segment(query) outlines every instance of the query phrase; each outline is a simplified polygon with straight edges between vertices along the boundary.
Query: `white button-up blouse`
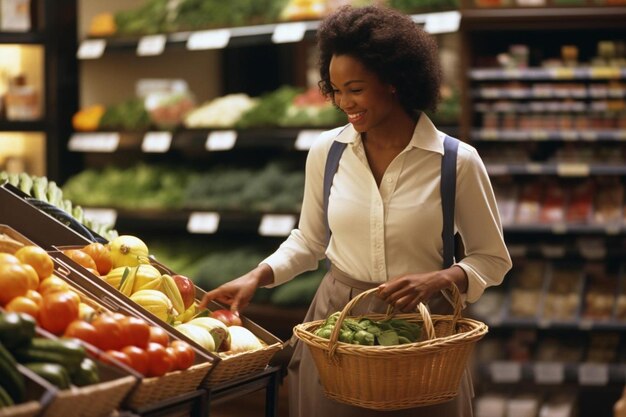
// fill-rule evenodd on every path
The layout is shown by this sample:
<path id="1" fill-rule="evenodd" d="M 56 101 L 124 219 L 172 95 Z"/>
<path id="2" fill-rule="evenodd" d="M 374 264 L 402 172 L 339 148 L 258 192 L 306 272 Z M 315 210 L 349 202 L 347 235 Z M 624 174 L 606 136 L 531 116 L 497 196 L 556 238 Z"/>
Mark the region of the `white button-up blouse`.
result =
<path id="1" fill-rule="evenodd" d="M 307 158 L 304 197 L 299 225 L 273 254 L 261 262 L 270 265 L 274 273 L 274 286 L 286 282 L 304 271 L 316 269 L 319 261 L 326 256 L 336 267 L 356 279 L 380 284 L 400 275 L 440 270 L 443 262 L 442 213 L 440 194 L 440 174 L 444 134 L 436 129 L 428 117 L 422 113 L 408 146 L 390 163 L 378 187 L 368 164 L 360 134 L 350 125 L 323 133 L 313 144 Z M 462 237 L 466 252 L 464 257 L 455 264 L 464 269 L 468 278 L 467 301 L 474 302 L 480 297 L 486 287 L 500 284 L 505 274 L 511 267 L 511 260 L 502 235 L 502 229 L 494 195 L 486 170 L 476 150 L 468 144 L 460 142 L 457 160 L 457 190 L 455 206 L 455 229 Z M 326 158 L 333 139 L 347 144 L 332 184 L 329 202 L 328 217 L 332 234 L 327 247 L 323 200 L 323 181 Z"/>

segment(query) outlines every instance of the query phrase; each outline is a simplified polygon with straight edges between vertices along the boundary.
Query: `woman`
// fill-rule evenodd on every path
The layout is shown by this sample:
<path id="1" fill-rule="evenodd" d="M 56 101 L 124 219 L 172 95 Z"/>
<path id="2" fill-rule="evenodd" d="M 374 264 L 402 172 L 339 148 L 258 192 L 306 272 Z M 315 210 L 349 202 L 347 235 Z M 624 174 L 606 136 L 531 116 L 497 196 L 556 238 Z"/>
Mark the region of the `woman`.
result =
<path id="1" fill-rule="evenodd" d="M 245 308 L 257 287 L 278 285 L 305 271 L 316 269 L 319 259 L 328 258 L 332 266 L 320 286 L 304 321 L 322 319 L 339 310 L 359 292 L 378 286 L 378 298 L 358 306 L 355 312 L 384 311 L 388 303 L 405 312 L 414 311 L 418 303 L 431 300 L 431 311 L 442 313 L 446 311 L 437 293 L 452 284 L 456 285 L 467 302 L 475 302 L 487 286 L 499 284 L 512 264 L 503 240 L 497 207 L 485 168 L 474 148 L 461 142 L 458 150 L 455 213 L 455 225 L 465 244 L 465 257 L 451 267 L 442 269 L 442 208 L 439 188 L 444 135 L 435 128 L 423 111 L 435 108 L 439 97 L 441 75 L 436 43 L 406 16 L 386 8 L 369 7 L 359 8 L 344 7 L 324 20 L 318 32 L 320 59 L 321 89 L 347 116 L 349 123 L 346 127 L 327 132 L 314 143 L 307 158 L 304 199 L 299 226 L 279 248 L 251 272 L 207 293 L 204 302 L 215 299 L 237 310 Z M 390 415 L 339 403 L 325 397 L 320 386 L 316 369 L 308 350 L 298 342 L 289 369 L 290 416 L 320 416 L 327 412 L 334 416 Z M 463 379 L 458 397 L 443 404 L 393 412 L 393 416 L 471 416 L 471 383 L 466 375 Z M 323 192 L 323 177 L 328 152 L 333 141 L 347 143 L 332 183 L 326 216 Z M 326 218 L 332 234 L 328 237 Z"/>

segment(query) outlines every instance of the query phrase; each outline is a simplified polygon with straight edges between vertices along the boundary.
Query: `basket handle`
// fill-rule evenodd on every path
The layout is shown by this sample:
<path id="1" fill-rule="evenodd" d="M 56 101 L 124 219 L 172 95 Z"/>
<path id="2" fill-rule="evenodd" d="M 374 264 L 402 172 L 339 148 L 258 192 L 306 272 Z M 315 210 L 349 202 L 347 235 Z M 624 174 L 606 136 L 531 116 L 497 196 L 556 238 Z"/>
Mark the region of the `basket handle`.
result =
<path id="1" fill-rule="evenodd" d="M 341 325 L 348 314 L 355 305 L 361 300 L 367 296 L 377 291 L 377 288 L 372 288 L 361 293 L 351 299 L 341 312 L 334 327 L 329 340 L 329 355 L 333 356 L 338 346 L 338 339 Z M 433 323 L 429 311 L 423 303 L 419 303 L 417 306 L 417 312 L 422 318 L 428 341 L 436 337 Z M 458 300 L 458 289 L 456 292 Z M 389 308 L 387 314 L 389 317 Z M 456 289 L 456 285 L 452 287 Z M 456 316 L 454 321 L 456 324 Z M 453 298 L 454 296 L 454 289 L 453 291 Z"/>

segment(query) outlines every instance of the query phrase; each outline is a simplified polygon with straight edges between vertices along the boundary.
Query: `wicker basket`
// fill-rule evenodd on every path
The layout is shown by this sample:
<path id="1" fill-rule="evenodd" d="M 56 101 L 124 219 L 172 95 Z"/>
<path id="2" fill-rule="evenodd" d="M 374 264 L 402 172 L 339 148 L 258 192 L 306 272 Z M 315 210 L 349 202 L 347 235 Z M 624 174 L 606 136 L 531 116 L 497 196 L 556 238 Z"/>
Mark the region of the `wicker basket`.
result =
<path id="1" fill-rule="evenodd" d="M 374 410 L 394 410 L 441 403 L 456 397 L 461 378 L 470 355 L 476 342 L 484 336 L 488 330 L 485 324 L 475 320 L 460 317 L 461 307 L 458 290 L 453 286 L 452 296 L 455 312 L 451 315 L 431 315 L 423 304 L 418 304 L 418 314 L 400 314 L 393 316 L 421 325 L 426 340 L 414 343 L 394 346 L 363 346 L 338 342 L 339 329 L 352 307 L 366 296 L 375 292 L 375 288 L 359 294 L 348 303 L 342 311 L 330 339 L 321 338 L 313 333 L 325 322 L 321 320 L 296 325 L 294 334 L 309 347 L 320 375 L 320 379 L 327 396 L 339 402 Z M 389 319 L 389 314 L 370 314 L 363 316 L 374 320 Z"/>
<path id="2" fill-rule="evenodd" d="M 201 382 L 205 378 L 213 363 L 207 362 L 202 362 L 182 371 L 176 371 L 170 372 L 163 376 L 159 377 L 143 378 L 137 388 L 132 392 L 127 401 L 123 404 L 125 408 L 136 410 L 167 399 L 187 393 L 193 392 L 197 390 Z"/>
<path id="3" fill-rule="evenodd" d="M 31 401 L 0 409 L 0 417 L 33 417 L 37 415 L 41 412 L 41 404 L 36 401 Z"/>
<path id="4" fill-rule="evenodd" d="M 282 349 L 282 344 L 277 342 L 273 344 L 264 346 L 262 349 L 240 353 L 224 357 L 216 364 L 215 368 L 209 375 L 202 385 L 205 388 L 210 388 L 223 382 L 264 370 L 275 353 Z"/>

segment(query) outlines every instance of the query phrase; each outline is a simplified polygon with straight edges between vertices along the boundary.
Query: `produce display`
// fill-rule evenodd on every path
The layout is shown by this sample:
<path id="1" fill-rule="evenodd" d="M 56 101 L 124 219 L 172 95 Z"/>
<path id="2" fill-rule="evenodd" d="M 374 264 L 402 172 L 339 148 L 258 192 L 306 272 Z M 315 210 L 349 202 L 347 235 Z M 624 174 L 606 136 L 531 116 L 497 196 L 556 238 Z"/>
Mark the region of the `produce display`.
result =
<path id="1" fill-rule="evenodd" d="M 341 324 L 338 338 L 339 342 L 361 345 L 374 346 L 374 345 L 387 346 L 391 346 L 418 342 L 420 339 L 422 329 L 418 324 L 402 319 L 390 319 L 379 321 L 366 318 L 357 319 L 355 318 L 345 318 Z M 329 339 L 337 323 L 337 321 L 341 313 L 335 312 L 329 316 L 319 328 L 313 334 L 323 338 Z"/>
<path id="2" fill-rule="evenodd" d="M 166 323 L 171 324 L 209 352 L 222 352 L 225 356 L 263 348 L 262 344 L 255 335 L 241 326 L 243 322 L 234 314 L 227 310 L 197 310 L 195 286 L 189 278 L 181 275 L 171 275 L 162 273 L 150 263 L 149 250 L 146 244 L 137 237 L 122 234 L 110 242 L 104 251 L 100 248 L 93 248 L 100 243 L 93 243 L 79 249 L 65 249 L 64 254 L 72 259 L 134 302 Z M 123 353 L 131 356 L 132 352 L 123 351 L 131 344 L 122 346 L 119 342 L 120 338 L 115 338 L 115 342 L 105 346 L 97 346 L 105 350 L 112 349 L 122 349 L 121 353 L 108 352 L 123 360 Z M 101 320 L 105 320 L 108 327 L 114 319 L 102 316 L 96 319 L 95 326 Z M 146 351 L 151 354 L 151 350 L 159 348 L 149 344 Z M 96 253 L 99 263 L 87 253 Z M 139 329 L 148 338 L 149 331 Z M 148 370 L 150 376 L 153 371 Z"/>
<path id="3" fill-rule="evenodd" d="M 297 212 L 300 208 L 304 185 L 304 173 L 293 170 L 287 164 L 272 163 L 259 170 L 230 167 L 216 167 L 202 173 L 179 167 L 141 164 L 125 169 L 111 166 L 102 170 L 91 169 L 83 171 L 67 181 L 63 188 L 64 194 L 76 202 L 86 206 L 134 209 L 207 209 L 244 211 L 248 212 L 271 211 Z"/>
<path id="4" fill-rule="evenodd" d="M 54 181 L 50 181 L 45 177 L 30 176 L 29 174 L 23 173 L 17 174 L 0 171 L 0 183 L 7 181 L 12 185 L 18 188 L 23 192 L 38 200 L 51 205 L 61 210 L 73 218 L 77 221 L 106 239 L 109 240 L 117 236 L 117 231 L 112 229 L 110 225 L 101 224 L 93 221 L 85 217 L 81 206 L 75 204 L 68 198 L 64 198 L 63 190 Z"/>

